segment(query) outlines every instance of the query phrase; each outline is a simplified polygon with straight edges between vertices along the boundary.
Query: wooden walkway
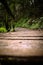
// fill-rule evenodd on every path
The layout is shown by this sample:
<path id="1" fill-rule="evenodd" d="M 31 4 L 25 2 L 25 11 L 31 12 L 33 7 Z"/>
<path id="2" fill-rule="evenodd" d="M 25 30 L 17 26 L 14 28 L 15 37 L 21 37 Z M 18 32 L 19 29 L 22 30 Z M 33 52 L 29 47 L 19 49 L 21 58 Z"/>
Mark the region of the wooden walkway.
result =
<path id="1" fill-rule="evenodd" d="M 27 30 L 25 30 L 23 31 L 12 32 L 6 33 L 0 33 L 0 55 L 4 55 L 15 56 L 27 57 L 28 56 L 43 56 L 43 30 L 41 31 L 36 30 L 38 31 L 35 30 L 34 32 L 32 29 L 32 31 L 30 30 L 25 31 Z"/>

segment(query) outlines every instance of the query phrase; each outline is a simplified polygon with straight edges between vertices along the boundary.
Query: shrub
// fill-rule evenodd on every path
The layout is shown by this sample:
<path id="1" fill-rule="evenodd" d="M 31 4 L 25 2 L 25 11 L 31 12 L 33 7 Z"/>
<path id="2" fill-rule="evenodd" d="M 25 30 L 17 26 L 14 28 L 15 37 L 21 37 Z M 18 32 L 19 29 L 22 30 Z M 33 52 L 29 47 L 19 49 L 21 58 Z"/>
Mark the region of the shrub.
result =
<path id="1" fill-rule="evenodd" d="M 5 27 L 0 27 L 0 33 L 3 32 L 7 32 L 7 31 Z"/>

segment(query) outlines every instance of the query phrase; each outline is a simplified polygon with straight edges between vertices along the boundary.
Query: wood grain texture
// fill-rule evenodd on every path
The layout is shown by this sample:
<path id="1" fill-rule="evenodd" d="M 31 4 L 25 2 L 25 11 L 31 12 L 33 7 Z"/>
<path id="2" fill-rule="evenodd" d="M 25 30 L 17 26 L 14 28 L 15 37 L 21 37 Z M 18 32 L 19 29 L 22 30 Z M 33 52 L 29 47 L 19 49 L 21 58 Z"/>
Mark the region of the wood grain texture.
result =
<path id="1" fill-rule="evenodd" d="M 0 33 L 0 55 L 4 55 L 17 56 L 25 57 L 26 56 L 43 56 L 43 31 L 40 31 L 36 30 L 34 31 L 32 30 L 33 31 L 29 30 L 25 31 L 27 30 L 23 31 L 14 32 L 4 33 Z"/>

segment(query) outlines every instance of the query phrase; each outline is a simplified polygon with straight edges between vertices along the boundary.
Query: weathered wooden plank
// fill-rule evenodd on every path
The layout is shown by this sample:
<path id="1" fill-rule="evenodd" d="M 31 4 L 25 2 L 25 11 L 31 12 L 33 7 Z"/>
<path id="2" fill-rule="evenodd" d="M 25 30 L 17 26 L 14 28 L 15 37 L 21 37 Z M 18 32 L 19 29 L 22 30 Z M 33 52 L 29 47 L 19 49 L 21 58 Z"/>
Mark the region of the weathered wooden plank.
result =
<path id="1" fill-rule="evenodd" d="M 10 40 L 0 40 L 0 55 L 6 55 L 19 56 L 43 56 L 43 40 L 12 40 L 14 41 Z"/>
<path id="2" fill-rule="evenodd" d="M 16 37 L 18 36 L 13 37 L 9 37 L 5 36 L 7 37 L 0 37 L 0 39 L 12 40 L 43 40 L 43 37 L 39 36 L 40 37 L 36 36 L 30 36 L 24 37 L 26 36 L 22 36 Z"/>
<path id="3" fill-rule="evenodd" d="M 43 36 L 43 31 L 21 31 L 19 32 L 14 32 L 4 33 L 0 33 L 0 37 L 7 37 L 5 36 L 9 37 L 18 36 Z"/>
<path id="4" fill-rule="evenodd" d="M 10 55 L 15 56 L 22 56 L 20 57 L 25 56 L 43 56 L 43 29 L 42 31 L 38 31 L 34 30 L 36 31 L 27 30 L 26 31 L 22 31 L 14 32 L 4 33 L 0 33 L 0 55 L 8 55 L 12 56 Z"/>

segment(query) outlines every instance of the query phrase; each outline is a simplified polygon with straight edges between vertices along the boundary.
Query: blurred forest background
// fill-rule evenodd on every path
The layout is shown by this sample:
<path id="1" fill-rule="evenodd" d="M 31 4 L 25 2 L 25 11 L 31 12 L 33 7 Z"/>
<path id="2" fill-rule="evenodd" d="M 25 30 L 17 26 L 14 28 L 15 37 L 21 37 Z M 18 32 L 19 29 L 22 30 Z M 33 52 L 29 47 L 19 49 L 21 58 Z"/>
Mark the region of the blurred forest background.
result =
<path id="1" fill-rule="evenodd" d="M 13 16 L 12 16 L 7 12 L 5 6 L 7 5 L 4 6 L 2 2 L 0 2 L 0 32 L 3 32 L 14 31 L 16 27 L 21 27 L 31 29 L 43 29 L 43 0 L 6 0 L 9 8 L 10 9 Z M 14 15 L 14 19 L 13 17 Z"/>

